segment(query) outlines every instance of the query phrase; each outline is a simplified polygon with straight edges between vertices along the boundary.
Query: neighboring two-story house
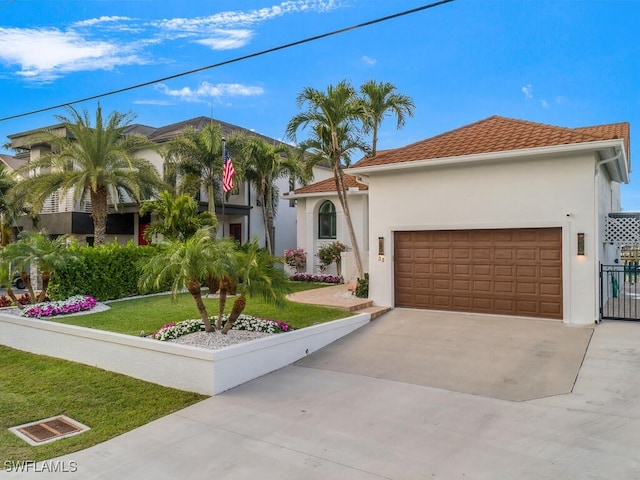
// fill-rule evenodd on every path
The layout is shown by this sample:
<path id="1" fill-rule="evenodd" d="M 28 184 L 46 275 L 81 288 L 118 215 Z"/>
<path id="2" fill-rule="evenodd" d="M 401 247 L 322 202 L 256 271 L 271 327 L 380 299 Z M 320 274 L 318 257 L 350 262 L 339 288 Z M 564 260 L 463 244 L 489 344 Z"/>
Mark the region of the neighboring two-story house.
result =
<path id="1" fill-rule="evenodd" d="M 218 236 L 232 236 L 242 243 L 257 237 L 263 246 L 265 242 L 265 229 L 256 192 L 245 182 L 237 184 L 236 188 L 228 194 L 224 207 L 217 202 L 215 208 L 219 222 Z M 52 235 L 72 234 L 81 243 L 91 244 L 93 240 L 93 223 L 90 216 L 91 204 L 87 200 L 82 206 L 73 200 L 72 196 L 58 193 L 47 200 L 39 216 L 39 227 Z M 138 151 L 137 156 L 149 160 L 162 176 L 165 162 L 161 154 L 162 146 L 180 135 L 187 126 L 198 130 L 212 121 L 220 124 L 226 136 L 235 131 L 260 137 L 271 143 L 279 141 L 250 131 L 238 126 L 206 117 L 198 117 L 158 128 L 133 123 L 126 132 L 142 134 L 161 148 Z M 139 216 L 139 205 L 133 202 L 123 204 L 116 210 L 110 208 L 107 224 L 107 243 L 115 239 L 122 244 L 132 240 L 135 244 L 146 244 L 143 234 L 151 219 L 149 215 Z M 47 145 L 30 145 L 30 137 L 43 128 L 61 135 L 68 135 L 63 124 L 55 125 L 9 135 L 10 147 L 15 151 L 15 155 L 2 155 L 0 159 L 8 169 L 16 171 L 27 164 L 30 159 L 34 159 L 50 151 Z M 275 220 L 275 254 L 281 256 L 285 249 L 296 247 L 296 210 L 293 202 L 281 201 Z M 287 179 L 278 179 L 277 188 L 283 193 L 292 189 L 296 186 Z M 207 209 L 208 201 L 206 189 L 202 189 L 199 198 L 202 211 Z M 33 229 L 31 221 L 25 218 L 20 221 L 20 228 Z"/>

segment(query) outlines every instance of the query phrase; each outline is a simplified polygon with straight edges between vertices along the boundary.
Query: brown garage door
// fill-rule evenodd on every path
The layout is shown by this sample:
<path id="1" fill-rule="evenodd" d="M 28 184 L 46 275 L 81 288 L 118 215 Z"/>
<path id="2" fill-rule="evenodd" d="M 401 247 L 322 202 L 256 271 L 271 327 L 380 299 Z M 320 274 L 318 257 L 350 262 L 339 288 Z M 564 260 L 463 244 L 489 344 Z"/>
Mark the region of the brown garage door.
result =
<path id="1" fill-rule="evenodd" d="M 399 307 L 405 307 L 525 316 L 562 319 L 562 232 L 560 228 L 541 228 L 537 229 L 517 229 L 395 232 L 394 242 L 395 304 Z"/>

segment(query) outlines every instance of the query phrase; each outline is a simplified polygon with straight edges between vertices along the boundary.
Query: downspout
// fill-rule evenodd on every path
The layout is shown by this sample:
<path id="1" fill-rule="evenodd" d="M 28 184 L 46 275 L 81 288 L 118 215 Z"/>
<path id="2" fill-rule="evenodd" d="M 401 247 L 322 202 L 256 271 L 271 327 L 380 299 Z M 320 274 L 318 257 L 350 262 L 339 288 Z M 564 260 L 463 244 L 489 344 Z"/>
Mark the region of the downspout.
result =
<path id="1" fill-rule="evenodd" d="M 596 177 L 599 173 L 599 167 L 603 165 L 610 162 L 619 160 L 622 155 L 622 151 L 621 151 L 614 156 L 597 162 L 596 167 Z"/>
<path id="2" fill-rule="evenodd" d="M 600 308 L 603 306 L 598 304 L 600 298 L 599 291 L 600 287 L 599 276 L 600 265 L 601 263 L 599 244 L 600 245 L 599 237 L 601 233 L 600 224 L 601 221 L 599 209 L 598 184 L 598 178 L 601 166 L 614 161 L 618 161 L 622 155 L 622 150 L 613 156 L 599 161 L 595 164 L 594 185 L 594 224 L 597 228 L 593 243 L 594 255 L 596 255 L 596 261 L 593 262 L 593 269 L 594 267 L 593 277 L 595 281 L 594 309 L 596 316 L 595 323 L 600 322 Z"/>

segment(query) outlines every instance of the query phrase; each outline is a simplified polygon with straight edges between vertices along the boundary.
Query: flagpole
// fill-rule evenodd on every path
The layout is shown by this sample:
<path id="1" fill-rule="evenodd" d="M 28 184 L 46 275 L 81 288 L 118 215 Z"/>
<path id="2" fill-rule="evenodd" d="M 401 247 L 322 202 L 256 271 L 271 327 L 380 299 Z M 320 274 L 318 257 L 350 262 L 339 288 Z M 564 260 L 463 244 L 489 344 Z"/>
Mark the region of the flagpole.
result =
<path id="1" fill-rule="evenodd" d="M 222 147 L 223 169 L 223 185 L 222 189 L 223 193 L 222 198 L 222 238 L 224 238 L 225 233 L 224 229 L 225 209 L 225 200 L 226 194 L 224 186 L 224 167 L 226 147 L 226 140 L 223 136 L 222 141 Z"/>

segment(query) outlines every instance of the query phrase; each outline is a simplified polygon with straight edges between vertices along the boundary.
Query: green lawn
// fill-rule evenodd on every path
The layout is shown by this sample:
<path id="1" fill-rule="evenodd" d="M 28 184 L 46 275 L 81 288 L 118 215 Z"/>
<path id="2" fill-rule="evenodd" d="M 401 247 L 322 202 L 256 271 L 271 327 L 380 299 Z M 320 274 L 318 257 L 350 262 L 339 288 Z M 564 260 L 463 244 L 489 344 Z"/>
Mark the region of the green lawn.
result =
<path id="1" fill-rule="evenodd" d="M 202 395 L 173 389 L 138 380 L 122 375 L 68 361 L 28 353 L 0 346 L 0 470 L 6 461 L 39 461 L 74 452 L 102 442 L 206 398 Z M 180 294 L 174 302 L 169 295 L 152 296 L 111 303 L 109 311 L 77 316 L 53 317 L 54 321 L 132 335 L 139 335 L 142 330 L 150 334 L 165 323 L 199 317 L 194 302 L 190 294 Z M 297 329 L 315 324 L 346 317 L 352 314 L 341 310 L 289 302 L 284 309 L 279 309 L 249 298 L 245 313 L 261 317 L 285 321 Z M 66 415 L 90 427 L 90 431 L 34 448 L 10 432 L 7 428 L 62 414 Z M 307 283 L 291 283 L 292 292 L 326 286 Z M 204 299 L 210 315 L 217 314 L 218 299 Z M 234 298 L 229 297 L 226 312 L 231 310 Z"/>
<path id="2" fill-rule="evenodd" d="M 28 353 L 0 346 L 0 469 L 4 469 L 4 461 L 39 461 L 81 450 L 102 442 L 207 398 L 206 396 L 164 387 L 122 375 L 68 361 Z M 62 414 L 66 415 L 90 427 L 89 431 L 76 436 L 35 447 L 31 446 L 10 432 L 7 428 Z"/>
<path id="3" fill-rule="evenodd" d="M 138 336 L 143 330 L 147 335 L 157 330 L 164 324 L 199 317 L 193 298 L 189 293 L 179 294 L 174 301 L 170 295 L 151 296 L 109 303 L 110 310 L 86 315 L 63 317 L 53 317 L 51 321 Z M 286 301 L 286 307 L 281 309 L 249 297 L 244 313 L 263 318 L 285 321 L 297 329 L 328 321 L 346 317 L 353 314 L 338 309 L 309 305 Z M 217 315 L 219 303 L 217 298 L 203 298 L 209 315 Z M 292 291 L 298 291 L 326 286 L 307 283 L 291 283 Z M 235 298 L 229 297 L 226 304 L 225 313 L 230 313 Z"/>

